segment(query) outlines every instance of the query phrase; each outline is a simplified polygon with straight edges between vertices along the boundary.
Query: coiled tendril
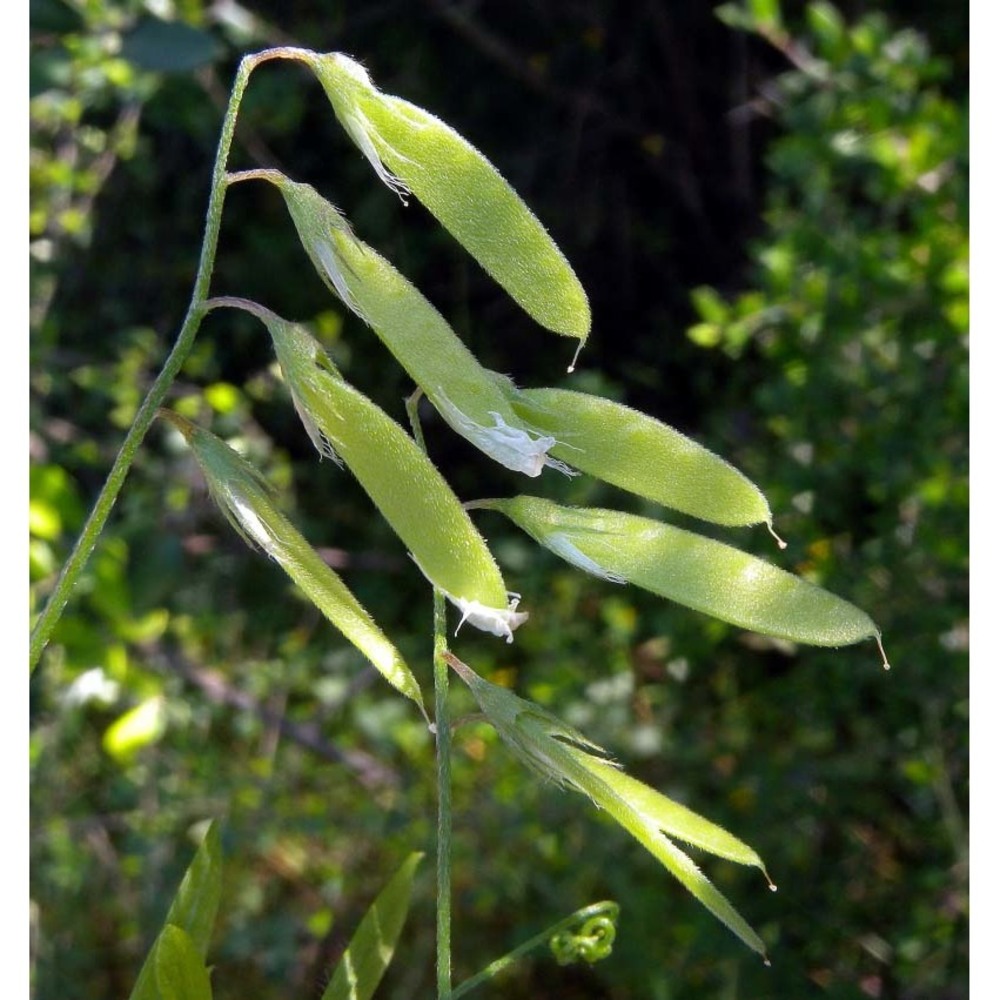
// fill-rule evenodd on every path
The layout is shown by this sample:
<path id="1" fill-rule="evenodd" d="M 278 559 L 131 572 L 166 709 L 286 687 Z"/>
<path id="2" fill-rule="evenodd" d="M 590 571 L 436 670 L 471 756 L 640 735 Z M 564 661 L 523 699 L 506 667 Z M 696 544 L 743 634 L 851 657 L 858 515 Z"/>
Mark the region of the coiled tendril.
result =
<path id="1" fill-rule="evenodd" d="M 614 916 L 601 915 L 592 917 L 586 921 L 578 931 L 568 930 L 553 935 L 549 941 L 550 947 L 559 965 L 568 965 L 580 960 L 593 964 L 607 957 L 611 954 L 616 932 Z"/>

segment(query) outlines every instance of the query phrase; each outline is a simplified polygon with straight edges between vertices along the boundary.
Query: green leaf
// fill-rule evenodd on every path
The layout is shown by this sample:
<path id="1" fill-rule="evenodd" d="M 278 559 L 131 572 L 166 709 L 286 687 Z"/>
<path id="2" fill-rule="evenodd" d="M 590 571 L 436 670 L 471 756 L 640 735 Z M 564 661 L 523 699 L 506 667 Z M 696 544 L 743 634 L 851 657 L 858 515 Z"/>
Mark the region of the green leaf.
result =
<path id="1" fill-rule="evenodd" d="M 347 949 L 335 969 L 331 980 L 322 996 L 322 1000 L 368 1000 L 374 993 L 393 956 L 398 938 L 406 919 L 410 903 L 414 872 L 423 855 L 419 853 L 412 853 L 382 890 L 362 920 Z"/>
<path id="2" fill-rule="evenodd" d="M 165 709 L 163 697 L 158 695 L 147 699 L 122 715 L 106 729 L 102 739 L 103 749 L 120 762 L 126 760 L 139 750 L 157 741 L 166 729 Z"/>
<path id="3" fill-rule="evenodd" d="M 209 33 L 180 22 L 148 18 L 140 21 L 134 29 L 124 36 L 122 41 L 121 56 L 140 69 L 159 72 L 186 73 L 215 61 L 223 51 L 220 43 Z"/>
<path id="4" fill-rule="evenodd" d="M 748 0 L 749 10 L 757 27 L 761 29 L 779 29 L 782 25 L 782 17 L 780 5 L 780 0 Z"/>
<path id="5" fill-rule="evenodd" d="M 586 473 L 645 498 L 710 522 L 733 526 L 772 522 L 769 504 L 759 489 L 732 465 L 688 437 L 649 416 L 617 402 L 584 393 L 551 388 L 511 390 L 511 400 L 516 414 L 557 440 L 550 452 Z"/>
<path id="6" fill-rule="evenodd" d="M 538 542 L 578 568 L 616 582 L 628 582 L 742 628 L 788 640 L 822 646 L 842 646 L 870 638 L 879 639 L 879 632 L 871 618 L 857 607 L 823 589 L 754 556 L 717 541 L 649 519 L 611 510 L 564 507 L 541 498 L 522 496 L 507 500 L 479 500 L 475 506 L 501 511 Z"/>
<path id="7" fill-rule="evenodd" d="M 723 829 L 621 772 L 613 763 L 596 755 L 605 751 L 538 706 L 480 678 L 466 665 L 448 652 L 446 660 L 469 687 L 486 716 L 513 753 L 531 769 L 559 785 L 584 794 L 656 857 L 693 895 L 749 947 L 766 958 L 764 942 L 683 851 L 667 838 L 670 834 L 733 861 L 757 867 L 767 875 L 757 853 Z"/>
<path id="8" fill-rule="evenodd" d="M 184 877 L 168 912 L 166 922 L 183 928 L 203 959 L 207 953 L 222 891 L 223 862 L 220 831 L 217 823 L 213 821 L 209 826 L 202 842 Z"/>
<path id="9" fill-rule="evenodd" d="M 518 417 L 509 402 L 510 380 L 482 367 L 431 303 L 387 261 L 354 235 L 345 217 L 310 186 L 294 182 L 277 171 L 251 171 L 242 176 L 268 180 L 281 190 L 301 240 L 317 271 L 329 288 L 373 329 L 452 429 L 504 467 L 536 478 L 547 465 L 569 475 L 572 471 L 563 463 L 547 455 L 555 441 Z"/>
<path id="10" fill-rule="evenodd" d="M 208 970 L 205 966 L 203 958 L 189 936 L 178 926 L 167 924 L 161 933 L 154 948 L 156 984 L 162 1000 L 211 1000 L 212 993 Z"/>
<path id="11" fill-rule="evenodd" d="M 172 902 L 164 922 L 164 930 L 170 927 L 182 930 L 194 956 L 203 962 L 207 953 L 222 891 L 222 860 L 221 841 L 217 824 L 212 822 L 188 869 Z M 159 969 L 157 955 L 163 936 L 162 932 L 145 960 L 129 1000 L 166 1000 L 167 996 L 159 987 Z M 175 941 L 167 946 L 169 954 L 176 953 L 178 946 L 182 952 L 186 946 Z M 186 958 L 182 966 L 187 967 Z"/>
<path id="12" fill-rule="evenodd" d="M 251 546 L 259 546 L 273 558 L 333 625 L 364 654 L 391 685 L 416 703 L 426 717 L 419 684 L 401 655 L 342 581 L 276 507 L 269 486 L 257 470 L 217 437 L 169 411 L 160 413 L 183 434 L 202 470 L 214 499 L 234 527 Z"/>
<path id="13" fill-rule="evenodd" d="M 303 57 L 322 84 L 342 125 L 372 164 L 380 178 L 404 199 L 411 191 L 488 272 L 537 322 L 553 331 L 585 341 L 592 321 L 586 294 L 561 251 L 534 214 L 486 158 L 454 130 L 427 111 L 375 89 L 364 67 L 343 53 L 309 54 Z"/>

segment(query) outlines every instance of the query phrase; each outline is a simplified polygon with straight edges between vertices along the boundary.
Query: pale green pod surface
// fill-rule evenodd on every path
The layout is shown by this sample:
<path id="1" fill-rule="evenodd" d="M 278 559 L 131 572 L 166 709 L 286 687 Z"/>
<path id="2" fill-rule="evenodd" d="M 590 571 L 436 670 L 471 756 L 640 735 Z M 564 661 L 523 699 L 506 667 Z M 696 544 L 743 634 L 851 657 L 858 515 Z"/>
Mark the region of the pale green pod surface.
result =
<path id="1" fill-rule="evenodd" d="M 648 415 L 617 402 L 581 392 L 551 388 L 512 390 L 510 397 L 515 413 L 556 440 L 551 453 L 589 475 L 665 506 L 719 525 L 738 526 L 772 521 L 770 508 L 762 492 L 730 463 L 679 432 Z"/>
<path id="2" fill-rule="evenodd" d="M 737 863 L 758 868 L 766 875 L 764 864 L 757 852 L 724 829 L 617 768 L 611 763 L 588 754 L 579 754 L 581 763 L 596 776 L 607 783 L 620 796 L 653 822 L 662 833 L 703 849 L 715 855 Z"/>
<path id="3" fill-rule="evenodd" d="M 392 959 L 397 941 L 406 919 L 410 904 L 414 872 L 423 855 L 419 853 L 412 853 L 384 887 L 363 918 L 335 969 L 320 1000 L 371 1000 Z"/>
<path id="4" fill-rule="evenodd" d="M 308 61 L 328 96 L 341 123 L 384 182 L 404 198 L 411 191 L 481 265 L 537 322 L 553 331 L 585 341 L 591 322 L 589 303 L 582 286 L 560 250 L 534 214 L 486 158 L 453 129 L 428 112 L 401 99 L 378 91 L 361 65 L 344 54 L 316 54 Z"/>
<path id="5" fill-rule="evenodd" d="M 449 653 L 445 658 L 465 682 L 506 745 L 529 768 L 564 788 L 571 788 L 583 794 L 633 836 L 711 912 L 752 949 L 765 956 L 764 942 L 683 851 L 668 838 L 672 834 L 725 858 L 764 869 L 758 854 L 726 831 L 623 773 L 614 763 L 605 758 L 603 750 L 544 709 L 482 679 L 466 665 Z"/>
<path id="6" fill-rule="evenodd" d="M 528 617 L 509 599 L 499 567 L 463 506 L 429 458 L 393 419 L 342 378 L 318 342 L 304 329 L 253 303 L 230 299 L 262 320 L 270 331 L 281 368 L 298 411 L 321 453 L 343 460 L 411 554 L 424 575 L 458 607 L 465 622 L 511 641 L 513 631 Z"/>
<path id="7" fill-rule="evenodd" d="M 709 538 L 652 520 L 612 510 L 567 508 L 541 498 L 523 496 L 507 500 L 479 501 L 476 505 L 503 512 L 542 545 L 584 570 L 597 566 L 602 571 L 684 605 L 749 630 L 797 642 L 823 646 L 843 646 L 880 635 L 872 619 L 855 606 L 825 590 L 752 555 Z"/>
<path id="8" fill-rule="evenodd" d="M 233 525 L 249 544 L 262 549 L 277 562 L 328 620 L 366 656 L 392 686 L 414 701 L 425 715 L 422 695 L 416 679 L 398 651 L 338 576 L 321 558 L 276 506 L 270 489 L 257 470 L 217 437 L 170 412 L 164 412 L 164 416 L 183 433 L 202 469 L 213 497 Z"/>
<path id="9" fill-rule="evenodd" d="M 368 323 L 453 430 L 505 467 L 535 478 L 547 465 L 569 475 L 569 467 L 548 455 L 555 441 L 518 416 L 508 399 L 510 381 L 484 368 L 457 336 L 435 307 L 392 265 L 354 235 L 344 217 L 309 185 L 297 183 L 273 171 L 265 176 L 280 188 L 303 244 L 321 277 L 342 301 Z"/>

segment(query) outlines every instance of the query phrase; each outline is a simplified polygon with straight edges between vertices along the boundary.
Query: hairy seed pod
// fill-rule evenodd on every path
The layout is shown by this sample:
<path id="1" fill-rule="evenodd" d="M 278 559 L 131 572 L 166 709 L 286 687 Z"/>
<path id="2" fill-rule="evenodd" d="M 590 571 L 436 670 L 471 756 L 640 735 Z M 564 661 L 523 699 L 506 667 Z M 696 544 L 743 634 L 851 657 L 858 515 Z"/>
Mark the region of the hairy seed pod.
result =
<path id="1" fill-rule="evenodd" d="M 259 547 L 278 563 L 327 619 L 367 657 L 391 685 L 415 702 L 426 716 L 419 684 L 400 654 L 341 580 L 278 509 L 271 489 L 258 471 L 219 438 L 170 411 L 161 411 L 161 415 L 183 434 L 203 472 L 213 498 L 232 525 L 251 547 Z"/>
<path id="2" fill-rule="evenodd" d="M 344 216 L 309 185 L 294 182 L 276 171 L 261 171 L 254 174 L 275 184 L 282 193 L 302 243 L 322 279 L 343 302 L 369 324 L 452 429 L 504 467 L 536 478 L 547 465 L 569 476 L 573 471 L 564 463 L 548 455 L 557 440 L 539 431 L 515 412 L 507 398 L 513 387 L 508 379 L 483 367 L 433 306 L 395 267 L 354 235 Z"/>
<path id="3" fill-rule="evenodd" d="M 321 453 L 342 459 L 410 553 L 425 576 L 463 612 L 463 621 L 510 640 L 513 632 L 528 616 L 516 610 L 517 600 L 510 601 L 499 568 L 463 506 L 434 465 L 403 428 L 365 396 L 345 381 L 319 344 L 308 331 L 247 300 L 213 300 L 246 309 L 259 318 L 270 331 L 281 370 L 300 416 Z"/>
<path id="4" fill-rule="evenodd" d="M 552 452 L 581 471 L 657 503 L 713 523 L 732 527 L 771 521 L 771 512 L 765 496 L 751 481 L 728 462 L 691 439 L 650 416 L 622 404 L 590 394 L 554 388 L 513 390 L 510 397 L 515 413 L 555 439 Z"/>
<path id="5" fill-rule="evenodd" d="M 596 564 L 599 576 L 619 578 L 666 598 L 748 630 L 796 642 L 822 646 L 842 646 L 873 638 L 880 642 L 880 633 L 871 618 L 856 606 L 815 585 L 750 554 L 704 536 L 642 517 L 611 510 L 564 507 L 543 498 L 520 496 L 512 499 L 477 501 L 474 506 L 501 511 L 538 542 L 587 572 Z M 577 551 L 582 559 L 571 557 Z"/>
<path id="6" fill-rule="evenodd" d="M 564 256 L 535 215 L 487 159 L 452 128 L 428 112 L 400 98 L 382 93 L 373 85 L 365 68 L 343 53 L 303 55 L 324 88 L 342 125 L 370 162 L 380 179 L 405 201 L 411 191 L 481 265 L 537 322 L 553 331 L 585 341 L 590 328 L 590 309 L 586 294 Z"/>
<path id="7" fill-rule="evenodd" d="M 759 868 L 774 889 L 758 853 L 727 831 L 623 772 L 597 745 L 541 707 L 487 681 L 451 653 L 445 653 L 445 659 L 468 686 L 486 716 L 511 751 L 527 767 L 561 787 L 581 792 L 645 847 L 672 874 L 729 929 L 754 950 L 766 958 L 765 946 L 759 936 L 671 838 L 687 842 L 729 860 Z M 600 957 L 602 935 L 597 933 L 591 954 Z"/>

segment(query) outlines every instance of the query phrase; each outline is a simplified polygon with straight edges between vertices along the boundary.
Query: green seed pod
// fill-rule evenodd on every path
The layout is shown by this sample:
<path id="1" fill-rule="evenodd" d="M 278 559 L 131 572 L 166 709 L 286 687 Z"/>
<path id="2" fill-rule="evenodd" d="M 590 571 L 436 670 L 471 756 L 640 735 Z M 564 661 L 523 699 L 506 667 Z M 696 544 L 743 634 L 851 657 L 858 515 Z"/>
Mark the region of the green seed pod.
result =
<path id="1" fill-rule="evenodd" d="M 670 836 L 695 845 L 724 858 L 761 869 L 773 891 L 774 887 L 758 854 L 728 832 L 619 770 L 599 746 L 537 705 L 485 680 L 451 653 L 445 653 L 445 659 L 468 686 L 482 710 L 512 753 L 527 767 L 561 787 L 579 791 L 605 812 L 662 863 L 691 893 L 748 946 L 766 958 L 763 941 L 685 853 L 672 842 Z"/>
<path id="2" fill-rule="evenodd" d="M 415 702 L 426 717 L 421 691 L 414 676 L 400 654 L 340 579 L 277 508 L 270 487 L 258 471 L 217 437 L 170 411 L 161 411 L 161 415 L 184 435 L 204 474 L 212 496 L 233 526 L 251 547 L 259 547 L 275 560 L 330 622 L 350 640 L 373 664 L 391 685 Z"/>
<path id="3" fill-rule="evenodd" d="M 547 454 L 557 440 L 540 432 L 516 414 L 507 398 L 512 389 L 509 379 L 483 368 L 429 301 L 386 260 L 355 236 L 341 213 L 310 186 L 294 182 L 276 171 L 259 171 L 252 175 L 273 182 L 283 194 L 302 243 L 326 285 L 373 329 L 453 430 L 505 467 L 535 478 L 546 465 L 571 475 L 569 467 Z"/>
<path id="4" fill-rule="evenodd" d="M 283 319 L 254 303 L 236 299 L 215 299 L 212 304 L 230 304 L 251 312 L 266 325 L 272 336 L 279 363 L 298 412 L 320 453 L 344 461 L 397 535 L 409 549 L 415 562 L 430 582 L 439 589 L 462 611 L 462 621 L 511 641 L 513 631 L 528 617 L 517 609 L 517 598 L 510 601 L 497 565 L 465 509 L 431 461 L 406 432 L 383 411 L 344 380 L 316 340 L 304 328 Z"/>
<path id="5" fill-rule="evenodd" d="M 332 53 L 303 56 L 323 86 L 342 125 L 372 165 L 381 180 L 404 200 L 411 191 L 499 284 L 540 324 L 555 332 L 585 341 L 591 324 L 589 304 L 585 292 L 565 258 L 541 223 L 487 159 L 454 130 L 426 111 L 406 101 L 380 92 L 372 83 L 365 68 L 344 54 Z"/>
<path id="6" fill-rule="evenodd" d="M 582 471 L 645 498 L 696 517 L 722 525 L 737 526 L 771 522 L 771 510 L 762 492 L 731 464 L 681 433 L 653 418 L 617 402 L 584 393 L 552 388 L 513 390 L 510 397 L 515 413 L 556 440 L 551 452 Z"/>
<path id="7" fill-rule="evenodd" d="M 652 520 L 612 510 L 568 508 L 537 497 L 520 496 L 512 499 L 476 501 L 475 506 L 501 511 L 542 545 L 582 570 L 618 582 L 626 581 L 681 604 L 743 628 L 792 641 L 821 646 L 842 646 L 870 638 L 881 639 L 872 618 L 855 606 L 821 588 L 756 557 L 712 539 Z"/>

